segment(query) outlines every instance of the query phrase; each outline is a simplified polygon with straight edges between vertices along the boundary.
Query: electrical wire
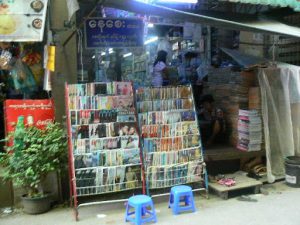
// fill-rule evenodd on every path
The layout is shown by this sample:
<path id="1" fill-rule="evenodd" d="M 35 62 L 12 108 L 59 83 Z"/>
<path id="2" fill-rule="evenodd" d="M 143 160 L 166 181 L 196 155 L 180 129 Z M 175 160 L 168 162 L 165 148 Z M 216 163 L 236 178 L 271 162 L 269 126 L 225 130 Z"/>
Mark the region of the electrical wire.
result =
<path id="1" fill-rule="evenodd" d="M 77 45 L 78 49 L 77 50 L 80 55 L 80 59 L 81 73 L 81 82 L 85 81 L 84 80 L 84 75 L 83 71 L 84 73 L 83 64 L 83 49 L 82 45 L 83 41 L 83 35 L 81 30 L 79 29 L 77 30 L 78 40 L 78 47 Z"/>

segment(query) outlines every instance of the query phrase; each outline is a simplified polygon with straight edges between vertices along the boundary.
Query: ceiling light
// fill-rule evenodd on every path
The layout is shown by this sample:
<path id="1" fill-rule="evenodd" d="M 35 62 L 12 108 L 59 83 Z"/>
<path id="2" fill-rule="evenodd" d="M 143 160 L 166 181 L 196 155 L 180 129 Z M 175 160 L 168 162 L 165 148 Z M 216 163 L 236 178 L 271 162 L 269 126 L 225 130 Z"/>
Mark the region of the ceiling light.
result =
<path id="1" fill-rule="evenodd" d="M 130 53 L 127 53 L 123 55 L 124 58 L 128 57 L 132 55 L 131 51 Z"/>
<path id="2" fill-rule="evenodd" d="M 189 4 L 190 3 L 194 4 L 198 3 L 198 0 L 158 0 L 155 2 L 166 3 L 185 3 Z"/>
<path id="3" fill-rule="evenodd" d="M 146 45 L 156 41 L 158 40 L 158 39 L 157 35 L 156 37 L 153 37 L 147 40 L 146 40 L 144 44 Z"/>

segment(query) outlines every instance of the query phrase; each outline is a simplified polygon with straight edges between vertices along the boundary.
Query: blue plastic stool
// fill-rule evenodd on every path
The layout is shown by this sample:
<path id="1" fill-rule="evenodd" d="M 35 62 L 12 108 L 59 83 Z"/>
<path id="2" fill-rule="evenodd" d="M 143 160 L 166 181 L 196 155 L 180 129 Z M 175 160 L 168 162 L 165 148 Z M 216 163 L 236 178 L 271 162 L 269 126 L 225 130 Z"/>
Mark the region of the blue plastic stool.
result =
<path id="1" fill-rule="evenodd" d="M 169 208 L 172 208 L 173 214 L 177 215 L 178 214 L 181 212 L 186 211 L 190 211 L 195 212 L 196 210 L 193 195 L 192 188 L 188 186 L 184 185 L 179 185 L 181 186 L 175 186 L 171 188 L 171 191 L 169 201 Z M 180 204 L 183 203 L 184 203 L 184 205 Z"/>
<path id="2" fill-rule="evenodd" d="M 145 195 L 137 195 L 129 198 L 128 201 L 126 208 L 125 221 L 129 221 L 135 223 L 136 225 L 140 225 L 143 223 L 152 221 L 157 222 L 156 214 L 153 202 L 151 198 L 149 196 Z M 129 211 L 134 207 L 134 211 Z M 151 210 L 147 209 L 151 206 Z M 134 215 L 136 216 L 131 216 Z"/>

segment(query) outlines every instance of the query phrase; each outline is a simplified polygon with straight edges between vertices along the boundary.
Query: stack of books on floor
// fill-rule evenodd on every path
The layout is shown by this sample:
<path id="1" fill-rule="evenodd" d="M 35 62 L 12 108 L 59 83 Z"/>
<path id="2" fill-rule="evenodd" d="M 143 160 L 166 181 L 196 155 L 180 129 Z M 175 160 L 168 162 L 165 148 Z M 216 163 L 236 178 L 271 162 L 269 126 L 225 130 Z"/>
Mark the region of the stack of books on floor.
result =
<path id="1" fill-rule="evenodd" d="M 248 100 L 249 88 L 255 84 L 256 77 L 254 73 L 250 72 L 235 72 L 228 68 L 223 68 L 219 69 L 210 69 L 208 76 L 208 84 L 209 88 L 206 92 L 209 94 L 213 94 L 215 101 L 215 106 L 223 110 L 227 128 L 226 130 L 229 141 L 232 146 L 236 146 L 238 142 L 238 131 L 237 122 L 239 114 L 239 109 L 243 108 L 244 109 L 248 108 Z"/>
<path id="2" fill-rule="evenodd" d="M 261 150 L 262 138 L 262 122 L 261 117 L 257 110 L 239 110 L 238 131 L 238 142 L 237 147 L 239 150 L 246 151 L 259 151 Z"/>

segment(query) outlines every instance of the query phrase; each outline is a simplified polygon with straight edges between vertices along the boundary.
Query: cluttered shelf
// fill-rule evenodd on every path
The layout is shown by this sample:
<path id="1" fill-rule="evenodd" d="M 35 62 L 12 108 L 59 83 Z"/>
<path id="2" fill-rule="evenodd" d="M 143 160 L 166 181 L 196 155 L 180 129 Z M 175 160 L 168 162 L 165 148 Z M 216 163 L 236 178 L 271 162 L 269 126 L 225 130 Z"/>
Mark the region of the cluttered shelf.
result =
<path id="1" fill-rule="evenodd" d="M 206 162 L 213 161 L 228 160 L 232 160 L 244 158 L 248 158 L 260 156 L 264 156 L 265 154 L 265 150 L 248 152 L 238 150 L 234 147 L 230 146 L 224 146 L 218 145 L 220 146 L 213 146 L 205 149 L 204 154 L 204 159 Z"/>

